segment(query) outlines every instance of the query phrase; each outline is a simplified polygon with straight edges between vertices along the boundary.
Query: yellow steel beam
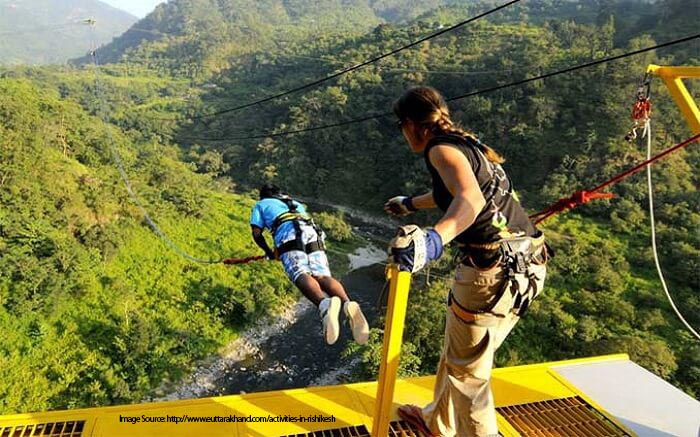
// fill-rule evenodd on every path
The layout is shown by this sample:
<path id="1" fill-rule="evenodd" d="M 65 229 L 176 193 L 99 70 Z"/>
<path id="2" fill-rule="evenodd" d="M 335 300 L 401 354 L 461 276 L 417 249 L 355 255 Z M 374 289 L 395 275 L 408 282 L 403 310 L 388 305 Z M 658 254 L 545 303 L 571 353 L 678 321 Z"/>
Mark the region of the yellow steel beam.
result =
<path id="1" fill-rule="evenodd" d="M 668 76 L 684 78 L 700 78 L 700 67 L 692 66 L 673 67 L 654 65 L 656 64 L 649 64 L 647 71 L 660 77 L 664 76 Z"/>
<path id="2" fill-rule="evenodd" d="M 371 436 L 388 436 L 393 403 L 395 385 L 399 364 L 405 318 L 411 279 L 411 274 L 407 272 L 400 272 L 397 265 L 390 265 L 387 270 L 387 276 L 390 281 L 390 287 L 384 333 L 382 356 L 379 373 L 372 430 Z"/>
<path id="3" fill-rule="evenodd" d="M 685 86 L 683 82 L 683 78 L 700 78 L 700 67 L 668 67 L 651 64 L 646 71 L 661 78 L 669 90 L 674 100 L 679 107 L 694 134 L 700 134 L 700 110 Z"/>

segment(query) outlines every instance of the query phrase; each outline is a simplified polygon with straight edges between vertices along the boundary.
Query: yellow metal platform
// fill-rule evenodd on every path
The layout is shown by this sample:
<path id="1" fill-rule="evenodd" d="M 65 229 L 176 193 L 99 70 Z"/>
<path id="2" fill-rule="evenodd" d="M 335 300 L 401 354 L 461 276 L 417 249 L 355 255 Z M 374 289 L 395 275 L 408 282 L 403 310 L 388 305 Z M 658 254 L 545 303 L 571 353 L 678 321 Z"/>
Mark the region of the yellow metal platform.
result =
<path id="1" fill-rule="evenodd" d="M 352 436 L 369 435 L 366 430 L 372 429 L 377 383 L 372 382 L 335 386 L 310 388 L 201 399 L 7 416 L 0 416 L 0 437 L 31 436 L 37 435 L 56 436 L 259 436 L 305 435 Z M 625 354 L 594 358 L 497 369 L 493 371 L 493 389 L 499 413 L 499 427 L 503 436 L 534 435 L 612 435 L 634 435 L 553 369 L 559 366 L 629 360 Z M 405 403 L 424 405 L 431 401 L 434 376 L 397 380 L 391 419 L 394 423 L 390 435 L 415 435 L 403 424 L 397 423 L 396 408 Z M 310 418 L 311 422 L 254 423 L 239 421 L 247 417 L 293 419 Z M 189 422 L 219 415 L 219 422 Z M 158 423 L 144 423 L 147 418 L 166 421 Z M 138 423 L 130 423 L 126 417 L 139 419 Z M 577 421 L 579 428 L 566 429 Z M 178 424 L 168 420 L 183 420 Z M 529 429 L 541 431 L 525 432 Z"/>

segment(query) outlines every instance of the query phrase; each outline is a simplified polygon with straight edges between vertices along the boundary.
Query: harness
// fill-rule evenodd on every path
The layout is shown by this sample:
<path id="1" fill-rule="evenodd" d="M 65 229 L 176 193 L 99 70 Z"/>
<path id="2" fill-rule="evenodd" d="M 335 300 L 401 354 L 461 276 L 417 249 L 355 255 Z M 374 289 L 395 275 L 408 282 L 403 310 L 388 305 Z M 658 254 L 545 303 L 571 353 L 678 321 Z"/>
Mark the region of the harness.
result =
<path id="1" fill-rule="evenodd" d="M 283 202 L 287 206 L 288 211 L 281 214 L 276 217 L 271 227 L 271 232 L 274 235 L 283 223 L 292 222 L 295 232 L 295 238 L 280 245 L 277 249 L 279 255 L 292 251 L 302 251 L 308 254 L 326 249 L 322 237 L 322 231 L 315 223 L 309 214 L 302 212 L 298 212 L 293 200 L 290 196 L 280 195 L 272 197 Z M 318 236 L 318 240 L 305 244 L 303 242 L 301 226 L 302 223 L 309 225 L 315 230 Z"/>
<path id="2" fill-rule="evenodd" d="M 493 244 L 489 251 L 491 255 L 484 258 L 488 260 L 494 260 L 489 267 L 493 268 L 499 265 L 504 269 L 504 281 L 494 300 L 494 304 L 488 309 L 476 311 L 465 308 L 454 297 L 451 290 L 448 297 L 448 305 L 458 319 L 466 323 L 474 323 L 487 326 L 495 322 L 494 317 L 502 318 L 506 315 L 491 312 L 505 299 L 512 295 L 512 307 L 510 311 L 521 317 L 525 314 L 531 303 L 539 294 L 536 275 L 532 268 L 533 264 L 545 264 L 554 254 L 552 250 L 544 241 L 544 234 L 534 237 L 521 237 L 505 239 Z M 473 252 L 466 248 L 462 248 L 461 262 L 466 265 L 477 268 L 483 268 L 474 262 Z M 518 276 L 527 283 L 523 288 L 518 280 Z"/>

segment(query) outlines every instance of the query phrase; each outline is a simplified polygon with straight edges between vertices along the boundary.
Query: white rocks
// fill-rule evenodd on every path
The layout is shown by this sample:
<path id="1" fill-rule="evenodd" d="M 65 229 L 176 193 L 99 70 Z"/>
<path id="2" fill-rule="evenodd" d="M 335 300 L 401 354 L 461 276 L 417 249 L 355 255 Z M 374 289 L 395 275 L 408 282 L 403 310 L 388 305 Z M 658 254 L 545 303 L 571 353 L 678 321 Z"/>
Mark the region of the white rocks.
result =
<path id="1" fill-rule="evenodd" d="M 188 379 L 167 395 L 156 398 L 155 401 L 164 401 L 202 397 L 217 391 L 215 381 L 225 375 L 232 366 L 251 355 L 262 357 L 264 352 L 259 349 L 260 345 L 274 335 L 283 331 L 297 320 L 303 314 L 315 308 L 307 299 L 303 298 L 292 305 L 285 308 L 280 316 L 273 318 L 265 318 L 243 333 L 239 338 L 227 345 L 220 355 L 206 360 L 199 365 Z M 166 389 L 161 388 L 156 391 L 162 392 Z M 246 367 L 242 367 L 240 371 L 245 371 Z"/>

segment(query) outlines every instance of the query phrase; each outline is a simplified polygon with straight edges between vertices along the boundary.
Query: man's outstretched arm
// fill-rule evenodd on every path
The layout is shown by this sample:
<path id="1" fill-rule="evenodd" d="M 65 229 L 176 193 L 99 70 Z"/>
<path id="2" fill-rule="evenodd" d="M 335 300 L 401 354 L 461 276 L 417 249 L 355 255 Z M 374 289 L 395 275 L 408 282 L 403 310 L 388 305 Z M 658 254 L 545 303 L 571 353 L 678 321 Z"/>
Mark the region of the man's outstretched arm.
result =
<path id="1" fill-rule="evenodd" d="M 275 253 L 269 246 L 263 235 L 263 229 L 255 225 L 251 225 L 252 235 L 255 242 L 266 254 L 267 258 L 271 260 L 276 258 Z"/>

